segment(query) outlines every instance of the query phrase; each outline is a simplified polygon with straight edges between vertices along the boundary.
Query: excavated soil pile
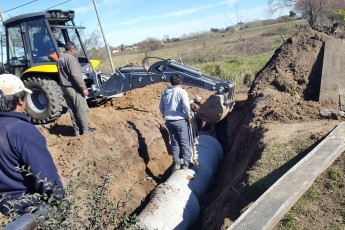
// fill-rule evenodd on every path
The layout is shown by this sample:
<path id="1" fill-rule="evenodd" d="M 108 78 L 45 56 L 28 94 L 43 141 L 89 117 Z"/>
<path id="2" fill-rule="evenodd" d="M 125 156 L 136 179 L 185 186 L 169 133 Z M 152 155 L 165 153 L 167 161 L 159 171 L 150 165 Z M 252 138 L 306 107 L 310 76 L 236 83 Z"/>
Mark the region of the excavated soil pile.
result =
<path id="1" fill-rule="evenodd" d="M 123 97 L 115 98 L 104 103 L 100 102 L 97 106 L 90 108 L 90 126 L 96 129 L 96 135 L 74 137 L 69 115 L 65 114 L 52 124 L 38 127 L 46 138 L 48 147 L 53 156 L 54 161 L 65 185 L 69 180 L 68 174 L 73 170 L 81 172 L 82 180 L 88 179 L 101 185 L 101 177 L 105 175 L 111 175 L 110 194 L 110 199 L 114 198 L 119 199 L 124 197 L 126 192 L 131 190 L 130 194 L 134 197 L 132 202 L 128 202 L 128 212 L 132 211 L 139 207 L 147 196 L 157 184 L 165 180 L 172 162 L 167 150 L 169 138 L 163 119 L 158 108 L 160 97 L 167 84 L 159 83 L 127 92 Z M 197 94 L 206 98 L 210 93 L 191 88 L 186 88 L 191 99 Z M 143 180 L 149 177 L 153 180 Z"/>
<path id="2" fill-rule="evenodd" d="M 74 137 L 69 115 L 65 114 L 52 124 L 44 126 L 38 126 L 40 130 L 47 139 L 47 144 L 60 174 L 65 184 L 69 183 L 67 176 L 72 170 L 81 172 L 83 181 L 87 178 L 101 185 L 101 177 L 105 175 L 111 175 L 110 198 L 124 198 L 124 194 L 135 184 L 131 192 L 134 197 L 133 202 L 129 203 L 129 210 L 132 211 L 141 204 L 141 200 L 158 184 L 172 163 L 166 147 L 167 133 L 164 128 L 164 122 L 158 114 L 158 108 L 159 96 L 166 85 L 161 84 L 134 90 L 119 98 L 115 98 L 96 107 L 90 108 L 90 126 L 96 129 L 96 134 Z M 141 181 L 150 176 L 153 180 Z"/>
<path id="3" fill-rule="evenodd" d="M 286 40 L 282 46 L 276 50 L 270 61 L 266 65 L 256 76 L 250 88 L 246 102 L 238 103 L 233 113 L 228 118 L 228 124 L 229 148 L 215 182 L 214 187 L 208 194 L 203 202 L 202 214 L 196 228 L 209 229 L 220 229 L 228 226 L 239 217 L 241 211 L 258 198 L 264 191 L 247 188 L 243 186 L 246 180 L 248 171 L 253 163 L 260 159 L 263 149 L 273 138 L 280 143 L 286 143 L 288 139 L 294 136 L 306 141 L 317 141 L 334 126 L 334 122 L 323 119 L 320 115 L 320 108 L 337 108 L 336 104 L 331 102 L 323 105 L 317 102 L 319 95 L 322 70 L 324 47 L 325 41 L 332 38 L 327 35 L 312 30 L 303 30 Z"/>

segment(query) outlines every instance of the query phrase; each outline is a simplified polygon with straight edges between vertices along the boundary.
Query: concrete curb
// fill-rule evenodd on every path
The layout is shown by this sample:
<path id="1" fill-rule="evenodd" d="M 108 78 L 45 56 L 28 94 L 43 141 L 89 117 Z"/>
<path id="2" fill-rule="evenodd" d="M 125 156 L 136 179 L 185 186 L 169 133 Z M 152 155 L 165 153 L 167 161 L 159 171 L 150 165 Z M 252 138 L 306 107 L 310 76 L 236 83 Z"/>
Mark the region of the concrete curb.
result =
<path id="1" fill-rule="evenodd" d="M 274 184 L 256 201 L 227 229 L 253 230 L 262 229 L 273 229 L 274 227 L 286 213 L 311 186 L 316 178 L 323 172 L 342 154 L 345 149 L 345 122 L 342 122 L 318 145 L 300 161 L 285 174 Z"/>

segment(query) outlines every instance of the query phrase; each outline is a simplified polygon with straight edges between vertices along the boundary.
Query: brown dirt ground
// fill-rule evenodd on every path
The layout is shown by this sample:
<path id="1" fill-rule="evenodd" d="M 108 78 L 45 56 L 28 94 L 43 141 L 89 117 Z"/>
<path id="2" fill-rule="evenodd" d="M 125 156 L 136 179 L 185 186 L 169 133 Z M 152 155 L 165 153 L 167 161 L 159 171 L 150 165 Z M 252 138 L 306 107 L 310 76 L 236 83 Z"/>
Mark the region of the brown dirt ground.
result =
<path id="1" fill-rule="evenodd" d="M 217 176 L 210 190 L 201 204 L 202 211 L 198 222 L 194 229 L 216 229 L 225 228 L 239 216 L 242 210 L 257 198 L 263 191 L 246 197 L 246 188 L 242 185 L 246 180 L 247 172 L 251 165 L 260 158 L 266 144 L 273 140 L 284 143 L 297 136 L 303 141 L 318 140 L 336 125 L 337 121 L 324 119 L 318 114 L 322 107 L 335 108 L 334 103 L 320 105 L 317 101 L 320 84 L 324 41 L 332 37 L 313 31 L 305 30 L 287 40 L 275 53 L 272 58 L 257 75 L 249 91 L 241 89 L 236 96 L 236 106 L 226 119 L 215 125 L 217 136 L 223 145 L 226 154 Z M 96 128 L 97 132 L 94 136 L 73 137 L 69 116 L 65 114 L 51 125 L 37 126 L 46 138 L 48 146 L 65 185 L 68 181 L 67 176 L 74 167 L 83 172 L 84 176 L 96 181 L 103 167 L 107 167 L 107 172 L 112 174 L 111 197 L 120 197 L 134 185 L 131 193 L 135 198 L 128 209 L 135 210 L 155 186 L 169 175 L 172 162 L 167 150 L 168 134 L 158 110 L 160 96 L 166 85 L 161 83 L 130 91 L 120 98 L 115 98 L 90 109 L 90 117 L 91 127 Z M 211 93 L 187 87 L 191 99 L 197 94 L 205 98 Z M 152 180 L 141 183 L 136 182 L 152 176 Z M 321 218 L 329 218 L 330 213 Z"/>
<path id="2" fill-rule="evenodd" d="M 129 211 L 134 211 L 159 182 L 161 183 L 169 172 L 172 160 L 168 153 L 167 147 L 169 137 L 158 108 L 161 93 L 168 84 L 160 83 L 127 92 L 123 97 L 115 98 L 95 107 L 90 108 L 90 119 L 91 127 L 95 128 L 97 133 L 91 136 L 85 136 L 73 137 L 69 115 L 65 114 L 52 124 L 38 127 L 47 139 L 47 144 L 61 176 L 66 184 L 67 180 L 66 176 L 71 170 L 77 168 L 78 171 L 82 171 L 85 177 L 97 180 L 106 166 L 106 172 L 112 174 L 113 182 L 110 187 L 110 197 L 123 198 L 125 193 L 131 189 L 131 193 L 134 197 L 133 202 L 129 204 Z M 210 93 L 190 88 L 186 88 L 191 99 L 196 94 L 206 97 Z M 152 180 L 142 182 L 147 177 L 151 176 Z"/>

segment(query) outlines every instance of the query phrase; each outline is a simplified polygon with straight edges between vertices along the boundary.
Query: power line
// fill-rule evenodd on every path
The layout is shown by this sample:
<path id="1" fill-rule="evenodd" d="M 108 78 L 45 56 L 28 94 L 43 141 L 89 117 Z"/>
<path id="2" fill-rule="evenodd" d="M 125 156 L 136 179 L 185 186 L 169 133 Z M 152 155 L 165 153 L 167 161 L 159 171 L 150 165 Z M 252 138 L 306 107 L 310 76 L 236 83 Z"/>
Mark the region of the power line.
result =
<path id="1" fill-rule="evenodd" d="M 44 11 L 55 7 L 66 3 L 72 0 L 68 0 L 66 1 L 61 3 L 50 7 L 45 9 L 46 10 L 42 10 Z"/>
<path id="2" fill-rule="evenodd" d="M 24 6 L 32 3 L 37 1 L 39 0 L 35 0 L 31 1 L 27 3 L 20 5 L 11 9 L 4 11 L 2 12 L 5 13 L 13 10 Z"/>
<path id="3" fill-rule="evenodd" d="M 39 1 L 37 0 L 33 0 L 31 1 L 26 3 L 10 9 L 4 11 L 1 13 L 6 13 L 19 8 L 25 6 L 34 2 Z M 44 11 L 55 7 L 66 3 L 71 1 L 72 0 L 68 0 L 63 2 L 50 7 L 42 11 Z"/>

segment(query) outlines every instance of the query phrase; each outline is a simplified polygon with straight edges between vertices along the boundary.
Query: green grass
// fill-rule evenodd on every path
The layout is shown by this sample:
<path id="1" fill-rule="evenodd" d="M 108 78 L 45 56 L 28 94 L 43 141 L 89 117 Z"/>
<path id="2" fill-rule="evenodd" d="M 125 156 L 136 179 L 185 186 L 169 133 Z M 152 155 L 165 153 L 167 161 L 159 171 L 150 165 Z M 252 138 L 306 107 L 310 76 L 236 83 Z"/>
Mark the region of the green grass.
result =
<path id="1" fill-rule="evenodd" d="M 281 221 L 281 225 L 283 225 L 285 230 L 299 229 L 298 228 L 296 219 L 297 221 L 298 217 L 298 213 L 297 213 L 292 210 L 293 211 L 291 211 L 285 215 L 283 219 Z"/>
<path id="2" fill-rule="evenodd" d="M 295 162 L 294 161 L 287 163 L 299 154 L 303 153 L 304 150 L 310 146 L 311 142 L 302 142 L 298 140 L 292 140 L 287 143 L 283 144 L 275 143 L 273 142 L 266 146 L 261 158 L 255 165 L 248 173 L 248 178 L 247 185 L 251 186 L 252 185 L 258 182 L 264 185 L 264 189 L 266 189 L 274 183 L 278 179 L 282 176 L 282 174 L 292 167 Z"/>
<path id="3" fill-rule="evenodd" d="M 284 217 L 274 229 L 345 229 L 345 210 L 344 183 L 345 181 L 343 169 L 345 162 L 345 157 L 344 153 L 330 166 L 330 168 L 324 172 L 317 178 L 313 184 L 292 208 Z M 297 218 L 290 218 L 295 217 Z"/>
<path id="4" fill-rule="evenodd" d="M 262 69 L 264 65 L 268 62 L 271 57 L 273 53 L 271 51 L 266 53 L 257 55 L 249 56 L 242 56 L 226 59 L 226 60 L 196 64 L 195 67 L 199 68 L 203 72 L 218 77 L 224 80 L 229 80 L 234 81 L 237 85 L 241 85 L 243 83 L 244 75 L 248 71 L 255 74 Z M 221 70 L 219 75 L 211 71 L 216 67 L 214 66 L 218 66 Z"/>
<path id="5" fill-rule="evenodd" d="M 335 161 L 332 166 L 318 177 L 313 184 L 303 195 L 293 207 L 287 212 L 274 229 L 323 229 L 331 227 L 331 229 L 344 229 L 345 225 L 345 199 L 344 195 L 345 181 L 343 167 L 345 164 L 345 154 Z M 249 189 L 249 194 L 259 195 L 263 193 L 285 173 L 298 162 L 299 158 L 304 156 L 304 152 L 312 143 L 311 139 L 303 141 L 294 139 L 285 144 L 281 144 L 272 142 L 266 146 L 262 156 L 248 173 L 247 185 Z M 321 218 L 316 220 L 314 218 Z"/>
<path id="6" fill-rule="evenodd" d="M 314 201 L 320 198 L 321 194 L 320 193 L 315 187 L 311 187 L 308 191 L 304 193 L 301 199 L 301 202 Z"/>

